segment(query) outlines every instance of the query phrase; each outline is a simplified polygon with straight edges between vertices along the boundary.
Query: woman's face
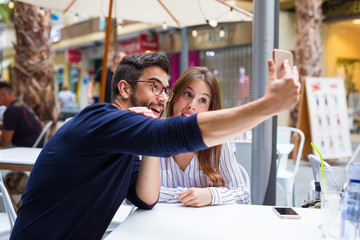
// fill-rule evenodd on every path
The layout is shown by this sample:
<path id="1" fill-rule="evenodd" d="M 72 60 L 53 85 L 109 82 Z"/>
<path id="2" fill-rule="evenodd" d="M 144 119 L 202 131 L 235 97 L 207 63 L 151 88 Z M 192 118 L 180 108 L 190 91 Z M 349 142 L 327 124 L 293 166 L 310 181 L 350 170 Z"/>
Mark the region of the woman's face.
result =
<path id="1" fill-rule="evenodd" d="M 184 91 L 178 99 L 174 104 L 173 108 L 174 116 L 189 116 L 196 113 L 205 112 L 209 110 L 210 103 L 211 99 L 211 92 L 210 88 L 207 83 L 201 80 L 196 80 L 191 83 Z"/>

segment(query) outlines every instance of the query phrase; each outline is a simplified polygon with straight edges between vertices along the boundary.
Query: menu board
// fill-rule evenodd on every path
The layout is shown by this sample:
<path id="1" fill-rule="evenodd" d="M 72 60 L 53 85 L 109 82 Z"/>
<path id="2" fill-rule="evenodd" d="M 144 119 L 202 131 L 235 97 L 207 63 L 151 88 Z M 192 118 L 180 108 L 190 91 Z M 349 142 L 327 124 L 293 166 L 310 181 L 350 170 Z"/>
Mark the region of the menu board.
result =
<path id="1" fill-rule="evenodd" d="M 308 111 L 308 116 L 310 121 L 311 139 L 319 150 L 324 159 L 333 159 L 345 157 L 349 157 L 352 155 L 350 133 L 348 122 L 348 116 L 346 100 L 346 96 L 344 82 L 343 78 L 323 78 L 307 77 L 305 82 L 306 92 L 306 96 Z M 316 151 L 313 152 L 317 155 Z"/>

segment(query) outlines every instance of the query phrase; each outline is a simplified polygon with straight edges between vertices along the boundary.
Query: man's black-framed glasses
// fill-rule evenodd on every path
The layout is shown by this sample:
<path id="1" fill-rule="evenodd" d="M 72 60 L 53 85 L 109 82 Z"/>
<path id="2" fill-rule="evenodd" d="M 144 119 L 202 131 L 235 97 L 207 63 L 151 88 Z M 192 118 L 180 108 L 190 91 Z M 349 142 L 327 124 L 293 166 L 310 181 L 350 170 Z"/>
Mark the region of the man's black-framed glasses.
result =
<path id="1" fill-rule="evenodd" d="M 158 96 L 162 94 L 162 92 L 165 92 L 166 98 L 167 96 L 167 101 L 170 101 L 172 98 L 174 94 L 170 88 L 165 88 L 162 83 L 158 80 L 152 79 L 148 79 L 150 80 L 141 80 L 127 81 L 128 83 L 135 82 L 140 82 L 151 83 L 152 85 L 152 91 L 154 95 Z"/>

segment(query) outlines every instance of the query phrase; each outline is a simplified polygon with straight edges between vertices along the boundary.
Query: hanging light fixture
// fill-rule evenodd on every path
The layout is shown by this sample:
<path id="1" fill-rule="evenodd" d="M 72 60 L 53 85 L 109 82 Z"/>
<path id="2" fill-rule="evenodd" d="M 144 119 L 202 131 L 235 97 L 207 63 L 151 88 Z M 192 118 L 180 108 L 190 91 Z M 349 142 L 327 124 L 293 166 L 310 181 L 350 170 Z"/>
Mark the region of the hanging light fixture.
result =
<path id="1" fill-rule="evenodd" d="M 163 30 L 167 30 L 168 26 L 167 26 L 166 22 L 163 22 L 162 27 Z"/>
<path id="2" fill-rule="evenodd" d="M 225 36 L 225 32 L 223 27 L 221 27 L 219 32 L 219 36 L 220 38 L 224 38 Z"/>
<path id="3" fill-rule="evenodd" d="M 197 37 L 198 33 L 196 29 L 193 29 L 191 33 L 192 35 L 192 37 Z"/>
<path id="4" fill-rule="evenodd" d="M 217 22 L 216 20 L 211 20 L 207 19 L 206 22 L 212 27 L 216 27 L 218 23 Z"/>
<path id="5" fill-rule="evenodd" d="M 8 7 L 11 9 L 15 8 L 14 7 L 14 3 L 13 0 L 12 0 L 8 3 Z"/>
<path id="6" fill-rule="evenodd" d="M 122 29 L 123 25 L 123 19 L 121 18 L 116 18 L 117 30 L 120 31 Z"/>
<path id="7" fill-rule="evenodd" d="M 46 13 L 44 8 L 41 7 L 40 10 L 40 14 L 41 16 L 45 16 L 45 12 Z"/>
<path id="8" fill-rule="evenodd" d="M 231 7 L 229 13 L 229 17 L 232 17 L 233 15 L 233 7 Z"/>
<path id="9" fill-rule="evenodd" d="M 78 20 L 78 13 L 76 13 L 73 18 L 73 19 L 76 23 Z"/>

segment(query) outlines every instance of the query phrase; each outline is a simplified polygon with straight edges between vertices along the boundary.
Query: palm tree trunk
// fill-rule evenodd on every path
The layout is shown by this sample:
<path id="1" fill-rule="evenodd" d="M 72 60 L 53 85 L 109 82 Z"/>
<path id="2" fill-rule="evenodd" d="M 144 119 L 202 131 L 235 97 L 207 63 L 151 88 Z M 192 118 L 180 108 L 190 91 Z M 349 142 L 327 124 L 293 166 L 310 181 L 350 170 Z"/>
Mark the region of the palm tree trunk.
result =
<path id="1" fill-rule="evenodd" d="M 39 117 L 42 121 L 51 120 L 55 123 L 57 121 L 58 111 L 56 107 L 56 100 L 54 90 L 54 56 L 51 52 L 51 41 L 50 37 L 51 23 L 51 11 L 47 10 L 42 10 L 38 7 L 20 2 L 17 2 L 15 13 L 14 23 L 16 34 L 16 43 L 13 43 L 16 52 L 15 59 L 15 64 L 13 81 L 15 89 L 15 93 L 17 97 L 27 103 Z"/>
<path id="2" fill-rule="evenodd" d="M 321 58 L 323 47 L 321 36 L 322 12 L 321 5 L 322 7 L 322 0 L 314 0 L 310 1 L 306 0 L 295 0 L 296 12 L 296 25 L 297 35 L 295 51 L 296 64 L 300 75 L 300 81 L 302 84 L 307 76 L 319 77 L 321 73 Z M 290 114 L 291 118 L 290 126 L 296 126 L 298 118 L 298 104 Z"/>

